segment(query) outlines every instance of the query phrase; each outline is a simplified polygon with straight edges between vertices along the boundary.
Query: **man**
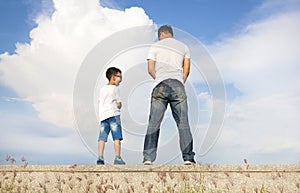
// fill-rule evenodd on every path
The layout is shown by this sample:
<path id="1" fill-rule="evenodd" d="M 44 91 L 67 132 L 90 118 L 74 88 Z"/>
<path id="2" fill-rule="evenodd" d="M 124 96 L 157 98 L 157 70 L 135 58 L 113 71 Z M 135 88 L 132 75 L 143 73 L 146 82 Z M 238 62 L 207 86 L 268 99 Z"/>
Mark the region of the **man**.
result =
<path id="1" fill-rule="evenodd" d="M 144 157 L 143 163 L 146 165 L 152 165 L 152 164 L 156 158 L 157 153 L 157 149 L 160 127 L 166 109 L 169 103 L 171 108 L 173 117 L 177 125 L 179 135 L 180 147 L 185 165 L 189 165 L 194 164 L 193 140 L 190 129 L 188 119 L 188 112 L 187 99 L 185 91 L 184 84 L 190 72 L 190 55 L 188 47 L 183 43 L 173 38 L 173 31 L 171 26 L 166 25 L 159 27 L 158 34 L 158 39 L 160 40 L 150 47 L 147 60 L 148 60 L 148 71 L 151 76 L 157 83 L 156 87 L 153 89 L 151 99 L 151 105 L 148 128 L 145 138 L 143 155 Z"/>

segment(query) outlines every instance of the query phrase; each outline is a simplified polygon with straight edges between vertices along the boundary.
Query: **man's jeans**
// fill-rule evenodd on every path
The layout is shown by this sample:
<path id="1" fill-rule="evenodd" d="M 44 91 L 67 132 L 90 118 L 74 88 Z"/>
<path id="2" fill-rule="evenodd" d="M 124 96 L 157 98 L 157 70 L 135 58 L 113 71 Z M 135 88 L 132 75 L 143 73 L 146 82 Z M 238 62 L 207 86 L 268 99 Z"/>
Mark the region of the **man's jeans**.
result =
<path id="1" fill-rule="evenodd" d="M 143 153 L 144 157 L 144 161 L 152 161 L 152 162 L 156 159 L 159 134 L 160 130 L 160 126 L 164 116 L 166 108 L 169 103 L 171 108 L 173 117 L 175 120 L 178 128 L 180 144 L 183 160 L 189 160 L 193 159 L 195 154 L 193 151 L 193 141 L 189 125 L 188 118 L 188 112 L 187 99 L 184 86 L 180 81 L 173 79 L 167 79 L 158 84 L 152 91 L 151 106 L 148 126 L 146 135 L 144 143 L 144 149 Z"/>

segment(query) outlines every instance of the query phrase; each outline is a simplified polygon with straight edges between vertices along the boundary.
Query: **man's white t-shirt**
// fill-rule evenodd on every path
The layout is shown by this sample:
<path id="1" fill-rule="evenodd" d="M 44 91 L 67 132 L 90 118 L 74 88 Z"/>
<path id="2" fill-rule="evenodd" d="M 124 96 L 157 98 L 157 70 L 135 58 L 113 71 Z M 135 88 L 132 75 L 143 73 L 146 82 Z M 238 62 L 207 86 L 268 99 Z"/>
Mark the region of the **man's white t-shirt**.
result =
<path id="1" fill-rule="evenodd" d="M 156 78 L 156 82 L 158 83 L 162 81 L 170 78 L 172 79 L 176 79 L 184 83 L 183 80 L 183 62 L 184 58 L 190 58 L 190 52 L 188 47 L 183 43 L 173 38 L 167 38 L 157 42 L 150 47 L 147 60 L 148 59 L 150 59 L 156 62 L 155 64 Z"/>
<path id="2" fill-rule="evenodd" d="M 120 94 L 119 89 L 117 86 L 113 85 L 106 85 L 100 89 L 99 98 L 98 100 L 99 104 L 99 117 L 100 121 L 102 121 L 108 118 L 115 116 L 120 115 L 120 110 L 117 106 L 117 102 L 120 102 Z"/>

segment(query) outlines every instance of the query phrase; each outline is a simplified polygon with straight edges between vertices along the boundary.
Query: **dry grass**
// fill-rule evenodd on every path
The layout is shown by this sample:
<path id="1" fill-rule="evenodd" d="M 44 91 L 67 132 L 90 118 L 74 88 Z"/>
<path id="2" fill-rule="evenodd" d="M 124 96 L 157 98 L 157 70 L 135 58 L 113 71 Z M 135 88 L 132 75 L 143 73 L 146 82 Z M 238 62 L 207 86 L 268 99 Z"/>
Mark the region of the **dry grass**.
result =
<path id="1" fill-rule="evenodd" d="M 0 193 L 14 192 L 15 193 L 31 193 L 35 192 L 46 193 L 54 192 L 79 193 L 91 193 L 118 192 L 122 193 L 137 192 L 167 192 L 186 193 L 198 192 L 202 193 L 206 192 L 213 193 L 253 192 L 258 193 L 276 192 L 281 193 L 295 193 L 300 192 L 300 165 L 288 166 L 254 166 L 250 165 L 245 161 L 245 165 L 237 166 L 199 165 L 189 166 L 180 166 L 176 165 L 160 166 L 144 166 L 140 165 L 130 166 L 115 166 L 111 165 L 99 166 L 90 165 L 52 166 L 36 166 L 28 165 L 24 157 L 21 165 L 10 165 L 0 166 Z M 8 162 L 12 162 L 9 157 Z"/>

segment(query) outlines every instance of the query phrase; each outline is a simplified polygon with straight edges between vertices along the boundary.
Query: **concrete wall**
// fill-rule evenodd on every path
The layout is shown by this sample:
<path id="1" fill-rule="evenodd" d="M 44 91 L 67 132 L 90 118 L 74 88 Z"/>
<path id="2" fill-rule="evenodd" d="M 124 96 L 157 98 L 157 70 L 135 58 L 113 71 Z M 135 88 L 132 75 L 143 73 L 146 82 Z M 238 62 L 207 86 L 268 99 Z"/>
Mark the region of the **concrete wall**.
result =
<path id="1" fill-rule="evenodd" d="M 119 166 L 110 165 L 100 166 L 93 165 L 37 166 L 32 165 L 22 166 L 4 165 L 0 166 L 0 192 L 74 192 L 82 193 L 93 192 L 221 192 L 236 192 L 241 193 L 245 192 L 296 193 L 300 193 L 300 165 L 236 165 L 232 166 L 226 165 L 222 166 L 218 165 L 197 165 L 190 166 L 180 166 L 176 165 L 156 166 L 145 166 L 141 165 Z"/>

